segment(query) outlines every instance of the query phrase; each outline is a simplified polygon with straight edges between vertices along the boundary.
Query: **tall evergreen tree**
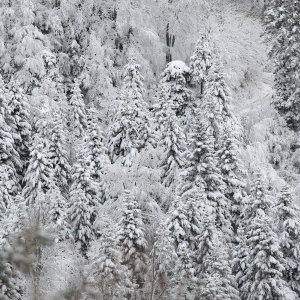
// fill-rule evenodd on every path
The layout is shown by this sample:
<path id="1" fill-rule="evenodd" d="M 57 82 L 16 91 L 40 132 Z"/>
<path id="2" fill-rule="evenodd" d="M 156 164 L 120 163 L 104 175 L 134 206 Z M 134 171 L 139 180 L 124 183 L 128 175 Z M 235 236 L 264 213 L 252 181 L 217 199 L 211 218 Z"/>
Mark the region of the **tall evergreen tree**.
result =
<path id="1" fill-rule="evenodd" d="M 255 216 L 252 220 L 247 229 L 246 238 L 247 238 L 246 245 L 249 250 L 248 265 L 247 269 L 245 271 L 244 283 L 241 288 L 242 299 L 285 299 L 284 288 L 287 286 L 282 277 L 282 273 L 284 269 L 282 252 L 279 245 L 278 239 L 272 228 L 272 221 L 269 215 L 266 214 L 263 209 L 259 208 L 255 211 Z"/>
<path id="2" fill-rule="evenodd" d="M 15 148 L 18 153 L 22 163 L 21 170 L 18 170 L 21 176 L 23 176 L 28 164 L 29 156 L 29 151 L 31 131 L 31 126 L 29 122 L 29 118 L 28 105 L 27 98 L 22 88 L 20 88 L 18 82 L 12 80 L 8 86 L 9 92 L 8 102 L 7 121 L 8 125 L 10 126 L 13 137 L 14 138 Z"/>
<path id="3" fill-rule="evenodd" d="M 49 189 L 46 194 L 46 198 L 47 206 L 46 205 L 47 212 L 47 216 L 49 219 L 49 224 L 47 224 L 54 232 L 56 235 L 55 237 L 56 241 L 61 241 L 71 236 L 71 230 L 67 213 L 67 202 L 59 189 L 54 182 L 51 182 Z"/>
<path id="4" fill-rule="evenodd" d="M 296 1 L 273 0 L 268 2 L 265 14 L 266 28 L 267 35 L 272 44 L 269 55 L 274 64 L 274 83 L 275 93 L 273 101 L 274 106 L 279 113 L 279 114 L 283 116 L 289 128 L 296 131 L 300 128 L 299 107 L 300 96 L 299 77 L 300 63 L 299 52 L 298 50 L 300 46 L 300 23 L 299 18 L 300 10 L 299 3 Z"/>
<path id="5" fill-rule="evenodd" d="M 143 77 L 140 73 L 141 66 L 131 59 L 128 64 L 124 67 L 123 84 L 119 105 L 116 112 L 109 132 L 108 143 L 108 151 L 111 161 L 114 162 L 120 157 L 122 157 L 122 163 L 126 166 L 131 166 L 133 157 L 149 143 L 153 143 L 153 137 L 147 105 L 144 99 Z"/>
<path id="6" fill-rule="evenodd" d="M 203 95 L 206 78 L 209 70 L 213 63 L 213 57 L 210 44 L 207 35 L 203 35 L 197 42 L 193 53 L 190 59 L 191 82 L 194 86 L 199 87 L 199 96 Z"/>
<path id="7" fill-rule="evenodd" d="M 18 192 L 20 192 L 19 180 L 16 169 L 16 165 L 18 167 L 21 165 L 19 156 L 16 150 L 13 137 L 10 132 L 10 128 L 5 121 L 3 111 L 4 113 L 4 108 L 0 106 L 1 111 L 0 112 L 0 212 L 4 213 L 7 207 L 13 201 L 13 197 L 17 195 Z"/>
<path id="8" fill-rule="evenodd" d="M 234 270 L 237 275 L 236 277 L 240 290 L 242 299 L 284 299 L 282 290 L 286 286 L 282 278 L 283 266 L 283 258 L 277 237 L 274 231 L 271 210 L 270 211 L 271 203 L 266 191 L 262 175 L 258 171 L 253 178 L 254 182 L 252 187 L 251 194 L 247 200 L 246 212 L 244 214 L 242 225 L 240 230 L 243 230 L 235 256 L 234 266 Z"/>
<path id="9" fill-rule="evenodd" d="M 80 88 L 80 84 L 79 80 L 75 79 L 72 90 L 72 95 L 69 102 L 70 108 L 70 114 L 71 130 L 73 133 L 75 138 L 79 138 L 83 136 L 84 130 L 85 130 L 87 126 L 87 122 L 86 111 L 82 93 Z"/>
<path id="10" fill-rule="evenodd" d="M 222 177 L 225 183 L 225 187 L 224 194 L 226 198 L 230 201 L 229 205 L 231 206 L 230 213 L 231 211 L 231 218 L 232 228 L 236 234 L 238 227 L 241 220 L 243 207 L 243 190 L 245 186 L 245 183 L 243 179 L 245 175 L 245 170 L 243 170 L 243 165 L 239 158 L 239 152 L 238 148 L 239 144 L 237 140 L 232 133 L 231 128 L 225 128 L 223 137 L 220 144 L 220 149 L 217 154 L 218 154 L 218 165 L 221 171 Z"/>
<path id="11" fill-rule="evenodd" d="M 284 259 L 284 269 L 283 274 L 285 280 L 289 285 L 297 294 L 300 298 L 300 267 L 299 263 L 300 259 L 300 225 L 299 218 L 300 214 L 299 209 L 295 202 L 288 186 L 287 185 L 282 188 L 279 199 L 278 198 L 278 203 L 275 207 L 275 213 L 278 221 L 279 237 L 280 244 Z"/>
<path id="12" fill-rule="evenodd" d="M 91 177 L 95 182 L 97 186 L 97 193 L 99 202 L 103 203 L 107 200 L 108 196 L 107 188 L 104 179 L 104 167 L 108 160 L 106 155 L 107 150 L 104 146 L 104 138 L 99 128 L 99 124 L 97 120 L 97 113 L 94 108 L 90 108 L 88 112 L 88 124 L 86 138 L 86 144 L 87 152 L 86 161 L 91 173 Z"/>
<path id="13" fill-rule="evenodd" d="M 53 168 L 53 178 L 56 184 L 61 190 L 65 194 L 67 191 L 70 178 L 70 172 L 71 172 L 66 149 L 66 135 L 65 137 L 66 129 L 66 124 L 64 118 L 65 117 L 62 113 L 54 112 L 52 123 L 51 134 L 49 140 L 49 158 L 51 165 L 52 170 Z"/>
<path id="14" fill-rule="evenodd" d="M 179 61 L 173 61 L 168 64 L 166 68 L 161 75 L 160 87 L 158 95 L 158 101 L 156 109 L 158 116 L 164 116 L 166 112 L 170 109 L 172 109 L 177 117 L 184 119 L 183 123 L 187 122 L 186 118 L 184 118 L 192 104 L 191 99 L 191 92 L 187 86 L 187 82 L 189 77 L 190 70 L 183 62 Z"/>
<path id="15" fill-rule="evenodd" d="M 185 144 L 186 139 L 184 134 L 181 128 L 177 122 L 175 115 L 173 111 L 169 110 L 163 125 L 161 135 L 162 133 L 160 144 L 162 148 L 163 153 L 162 154 L 160 166 L 162 171 L 161 178 L 163 184 L 167 187 L 174 185 L 179 179 L 179 175 L 180 169 L 184 166 L 185 162 L 184 153 L 186 151 Z"/>
<path id="16" fill-rule="evenodd" d="M 202 181 L 204 185 L 204 190 L 207 199 L 212 207 L 214 207 L 214 212 L 216 215 L 216 223 L 219 229 L 225 233 L 223 234 L 229 235 L 231 231 L 230 221 L 230 207 L 228 207 L 228 200 L 224 194 L 226 186 L 223 179 L 220 168 L 218 166 L 217 154 L 214 148 L 214 139 L 212 135 L 213 129 L 200 112 L 195 123 L 193 142 L 195 147 L 192 153 L 194 164 L 197 172 L 191 173 L 191 177 L 197 175 L 197 181 L 200 182 Z"/>
<path id="17" fill-rule="evenodd" d="M 38 200 L 39 193 L 41 192 L 44 194 L 48 191 L 50 184 L 52 176 L 51 162 L 50 162 L 48 150 L 49 146 L 48 142 L 41 132 L 42 129 L 39 129 L 37 133 L 34 134 L 32 144 L 30 148 L 30 158 L 26 172 L 24 178 L 24 183 L 25 185 L 22 192 L 27 205 L 34 205 Z"/>
<path id="18" fill-rule="evenodd" d="M 88 255 L 90 261 L 89 272 L 89 277 L 92 283 L 96 288 L 100 297 L 104 299 L 122 299 L 131 294 L 134 286 L 130 281 L 130 272 L 126 265 L 122 264 L 122 253 L 116 238 L 115 228 L 110 228 L 109 232 L 106 227 L 104 230 L 101 230 L 101 237 L 91 245 L 91 250 Z"/>
<path id="19" fill-rule="evenodd" d="M 137 284 L 137 285 L 141 292 L 145 282 L 145 276 L 147 268 L 147 262 L 148 258 L 146 254 L 147 248 L 147 242 L 145 238 L 145 230 L 140 208 L 136 198 L 131 192 L 126 190 L 123 197 L 124 203 L 124 208 L 122 217 L 118 224 L 119 229 L 117 239 L 121 248 L 122 256 L 122 260 L 123 264 L 127 266 L 131 273 L 131 279 L 133 284 Z"/>
<path id="20" fill-rule="evenodd" d="M 185 194 L 185 197 L 177 199 L 168 222 L 168 229 L 169 235 L 178 258 L 175 266 L 175 281 L 176 289 L 175 287 L 176 298 L 179 299 L 185 295 L 192 295 L 195 293 L 196 283 L 196 271 L 197 267 L 196 250 L 198 247 L 199 237 L 201 233 L 201 227 L 200 204 L 203 199 L 199 198 L 202 195 Z"/>
<path id="21" fill-rule="evenodd" d="M 79 158 L 77 162 L 73 168 L 72 180 L 72 184 L 70 190 L 70 206 L 68 210 L 69 215 L 71 224 L 73 228 L 73 233 L 75 241 L 79 243 L 83 255 L 86 255 L 90 243 L 95 237 L 95 229 L 93 225 L 97 215 L 98 204 L 95 198 L 96 194 L 95 186 L 91 177 L 90 171 L 85 162 L 84 158 Z"/>
<path id="22" fill-rule="evenodd" d="M 206 82 L 206 86 L 202 101 L 199 107 L 205 112 L 206 116 L 205 116 L 209 121 L 213 129 L 213 134 L 216 142 L 214 147 L 219 147 L 220 141 L 223 135 L 224 128 L 229 124 L 229 120 L 233 117 L 229 109 L 229 91 L 224 79 L 224 76 L 221 71 L 218 63 L 215 63 L 209 70 L 208 76 Z"/>

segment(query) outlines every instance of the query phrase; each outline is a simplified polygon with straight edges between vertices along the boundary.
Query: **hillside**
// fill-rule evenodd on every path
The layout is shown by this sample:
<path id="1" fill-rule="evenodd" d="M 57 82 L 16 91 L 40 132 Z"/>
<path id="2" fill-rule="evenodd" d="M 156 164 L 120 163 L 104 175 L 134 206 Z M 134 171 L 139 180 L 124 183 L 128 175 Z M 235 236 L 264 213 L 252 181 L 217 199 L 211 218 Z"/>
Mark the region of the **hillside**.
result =
<path id="1" fill-rule="evenodd" d="M 300 125 L 299 86 L 300 6 L 297 1 L 263 0 L 30 0 L 1 0 L 0 5 L 0 300 L 64 300 L 201 300 L 280 300 L 300 299 L 300 214 L 298 206 L 300 197 L 300 156 L 299 133 Z"/>

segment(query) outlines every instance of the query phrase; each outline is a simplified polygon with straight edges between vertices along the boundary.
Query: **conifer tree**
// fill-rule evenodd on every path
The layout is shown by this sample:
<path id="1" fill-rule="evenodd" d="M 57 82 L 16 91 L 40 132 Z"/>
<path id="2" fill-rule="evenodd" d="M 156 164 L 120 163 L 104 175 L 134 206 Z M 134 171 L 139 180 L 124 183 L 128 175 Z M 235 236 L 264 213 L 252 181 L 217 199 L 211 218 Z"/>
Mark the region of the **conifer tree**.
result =
<path id="1" fill-rule="evenodd" d="M 68 183 L 70 179 L 70 172 L 71 172 L 66 149 L 66 138 L 65 134 L 66 130 L 66 125 L 64 121 L 64 114 L 58 113 L 54 115 L 52 123 L 51 134 L 49 140 L 49 158 L 51 165 L 52 170 L 53 168 L 53 178 L 56 184 L 61 190 L 64 193 L 66 193 L 68 188 Z"/>
<path id="2" fill-rule="evenodd" d="M 207 199 L 212 207 L 214 207 L 214 212 L 216 215 L 216 223 L 219 229 L 225 233 L 223 234 L 229 235 L 231 231 L 229 219 L 230 221 L 230 209 L 228 206 L 228 199 L 224 196 L 225 186 L 220 168 L 218 166 L 217 155 L 214 148 L 214 139 L 212 135 L 213 130 L 203 115 L 200 112 L 195 123 L 194 132 L 194 148 L 191 159 L 197 172 L 193 171 L 194 175 L 191 172 L 191 176 L 200 175 L 197 180 L 199 182 L 203 182 L 204 186 L 204 190 Z"/>
<path id="3" fill-rule="evenodd" d="M 278 198 L 278 203 L 275 207 L 275 212 L 278 222 L 279 235 L 280 241 L 281 251 L 283 252 L 284 262 L 284 268 L 283 275 L 285 280 L 294 291 L 300 296 L 300 283 L 299 285 L 300 271 L 299 259 L 300 255 L 300 230 L 299 213 L 299 209 L 295 202 L 288 186 L 287 185 L 282 188 L 279 199 Z"/>
<path id="4" fill-rule="evenodd" d="M 191 106 L 191 91 L 187 88 L 187 83 L 189 76 L 190 70 L 183 62 L 179 61 L 173 61 L 168 64 L 166 68 L 161 75 L 160 88 L 158 96 L 158 104 L 156 109 L 158 115 L 164 115 L 167 110 L 172 109 L 177 117 L 181 118 L 187 115 L 187 111 Z M 183 123 L 187 122 L 184 119 Z"/>
<path id="5" fill-rule="evenodd" d="M 219 64 L 215 63 L 210 69 L 207 78 L 205 92 L 200 107 L 204 112 L 205 110 L 206 117 L 209 121 L 213 129 L 213 134 L 216 142 L 214 147 L 219 147 L 220 141 L 223 135 L 224 128 L 232 117 L 232 115 L 229 109 L 229 91 L 227 86 L 224 80 L 224 76 L 221 72 Z"/>
<path id="6" fill-rule="evenodd" d="M 103 203 L 107 200 L 108 194 L 106 185 L 104 179 L 104 167 L 107 162 L 106 152 L 107 150 L 104 146 L 103 137 L 102 133 L 99 128 L 99 124 L 96 117 L 97 113 L 94 108 L 90 108 L 88 112 L 88 122 L 86 138 L 87 155 L 86 160 L 87 166 L 90 168 L 91 176 L 97 186 L 97 193 L 99 202 Z"/>
<path id="7" fill-rule="evenodd" d="M 208 70 L 209 70 L 213 63 L 213 58 L 210 44 L 208 40 L 208 35 L 203 35 L 197 42 L 193 53 L 190 59 L 191 81 L 190 79 L 191 84 L 199 88 L 199 96 L 203 95 L 205 82 L 208 74 Z"/>
<path id="8" fill-rule="evenodd" d="M 235 285 L 235 281 L 232 272 L 229 259 L 229 250 L 227 244 L 226 238 L 224 235 L 216 225 L 216 215 L 214 212 L 214 208 L 210 203 L 210 202 L 204 199 L 201 203 L 201 220 L 202 227 L 201 233 L 198 239 L 198 246 L 196 249 L 196 263 L 195 272 L 197 279 L 197 299 L 240 299 L 238 291 Z"/>
<path id="9" fill-rule="evenodd" d="M 29 150 L 31 131 L 31 126 L 29 122 L 29 116 L 27 98 L 23 90 L 16 81 L 12 80 L 8 86 L 9 92 L 8 102 L 7 109 L 7 122 L 11 129 L 13 136 L 14 140 L 15 148 L 19 155 L 20 159 L 22 163 L 21 170 L 18 170 L 18 173 L 22 176 L 26 170 L 29 158 Z"/>
<path id="10" fill-rule="evenodd" d="M 255 216 L 252 220 L 247 229 L 246 237 L 247 237 L 246 245 L 249 250 L 248 266 L 245 272 L 244 285 L 241 287 L 242 299 L 285 299 L 284 290 L 286 284 L 281 276 L 284 269 L 283 262 L 283 257 L 276 234 L 273 231 L 271 218 L 265 213 L 263 209 L 259 208 L 255 211 Z"/>
<path id="11" fill-rule="evenodd" d="M 237 232 L 237 229 L 240 222 L 243 208 L 243 190 L 245 186 L 243 179 L 245 172 L 243 168 L 242 164 L 238 156 L 239 155 L 238 148 L 239 144 L 237 140 L 233 135 L 230 128 L 226 128 L 221 142 L 221 147 L 217 154 L 218 154 L 219 167 L 221 171 L 222 177 L 225 184 L 225 189 L 224 194 L 226 198 L 230 201 L 229 205 L 231 206 L 231 217 L 232 227 L 235 233 Z"/>
<path id="12" fill-rule="evenodd" d="M 80 158 L 73 168 L 72 183 L 70 190 L 70 206 L 68 212 L 73 230 L 73 234 L 75 241 L 79 243 L 83 255 L 86 255 L 90 243 L 95 237 L 95 230 L 93 224 L 97 215 L 98 204 L 95 198 L 96 193 L 94 184 L 91 178 L 90 172 L 83 158 Z"/>
<path id="13" fill-rule="evenodd" d="M 178 199 L 168 221 L 168 231 L 174 248 L 177 255 L 177 262 L 175 265 L 175 281 L 176 287 L 175 289 L 176 297 L 179 298 L 186 294 L 192 294 L 195 292 L 196 276 L 196 250 L 198 246 L 199 237 L 201 232 L 200 202 L 204 200 L 197 198 L 202 196 L 200 195 L 193 195 L 189 194 L 189 196 L 185 195 L 186 197 Z"/>
<path id="14" fill-rule="evenodd" d="M 80 84 L 79 80 L 75 79 L 72 90 L 72 95 L 69 102 L 70 108 L 70 112 L 71 130 L 73 133 L 75 138 L 79 138 L 83 136 L 84 130 L 86 129 L 87 125 L 87 118 L 86 113 L 85 106 L 82 93 L 80 88 Z"/>
<path id="15" fill-rule="evenodd" d="M 12 265 L 12 264 L 8 262 L 5 258 L 0 255 L 0 299 L 6 300 L 7 299 L 17 300 L 21 300 L 22 298 L 23 291 L 18 281 L 20 281 L 20 277 L 18 273 Z"/>
<path id="16" fill-rule="evenodd" d="M 133 286 L 130 280 L 130 272 L 126 265 L 122 264 L 122 254 L 120 248 L 117 243 L 116 235 L 114 231 L 115 228 L 111 228 L 108 232 L 107 229 L 101 230 L 101 237 L 91 245 L 91 250 L 88 254 L 90 263 L 89 268 L 89 277 L 92 283 L 97 289 L 99 296 L 105 299 L 122 299 L 131 294 Z"/>
<path id="17" fill-rule="evenodd" d="M 51 228 L 53 228 L 55 233 L 57 233 L 56 240 L 59 241 L 66 239 L 68 237 L 70 237 L 71 233 L 70 225 L 68 221 L 67 208 L 67 203 L 60 190 L 52 180 L 49 189 L 46 194 L 47 208 L 47 216 L 49 216 L 49 224 Z"/>
<path id="18" fill-rule="evenodd" d="M 0 112 L 0 211 L 4 212 L 7 207 L 13 201 L 13 197 L 20 191 L 19 180 L 15 166 L 20 167 L 20 159 L 15 147 L 13 136 L 11 135 L 9 126 L 6 123 L 4 117 L 5 117 L 2 113 L 4 110 L 0 107 L 1 111 Z"/>
<path id="19" fill-rule="evenodd" d="M 275 67 L 274 70 L 274 83 L 275 93 L 273 101 L 274 106 L 281 116 L 283 116 L 289 128 L 296 131 L 300 128 L 299 108 L 300 94 L 298 80 L 299 76 L 300 62 L 298 50 L 300 45 L 300 23 L 299 19 L 300 9 L 298 1 L 292 1 L 272 0 L 267 3 L 267 8 L 265 12 L 266 31 L 268 38 L 272 44 L 269 55 Z"/>
<path id="20" fill-rule="evenodd" d="M 146 254 L 147 248 L 147 242 L 145 238 L 145 231 L 142 217 L 140 208 L 136 198 L 130 191 L 126 190 L 123 197 L 124 204 L 124 208 L 122 217 L 118 224 L 119 229 L 117 238 L 122 254 L 122 263 L 128 267 L 131 273 L 131 279 L 133 284 L 137 284 L 137 286 L 141 291 L 146 280 L 145 276 L 147 268 L 147 262 L 148 258 Z"/>
<path id="21" fill-rule="evenodd" d="M 30 148 L 30 158 L 24 179 L 24 183 L 25 185 L 22 192 L 27 205 L 34 205 L 38 200 L 39 193 L 42 192 L 44 195 L 48 190 L 51 182 L 52 174 L 51 164 L 48 151 L 49 147 L 48 141 L 45 138 L 42 133 L 42 129 L 38 129 L 40 130 L 34 134 L 32 144 Z"/>
<path id="22" fill-rule="evenodd" d="M 181 128 L 177 122 L 175 115 L 173 111 L 169 110 L 163 125 L 161 135 L 162 133 L 160 144 L 163 150 L 160 166 L 162 171 L 161 178 L 163 184 L 167 187 L 174 185 L 179 178 L 179 171 L 185 163 L 184 155 L 183 155 L 186 150 L 185 145 L 185 136 Z"/>
<path id="23" fill-rule="evenodd" d="M 147 105 L 144 99 L 143 77 L 140 73 L 141 66 L 131 59 L 128 64 L 124 67 L 123 84 L 119 105 L 116 112 L 109 132 L 108 143 L 108 151 L 111 161 L 114 162 L 120 157 L 122 157 L 122 163 L 126 166 L 131 166 L 133 157 L 149 143 L 153 144 L 153 136 Z"/>

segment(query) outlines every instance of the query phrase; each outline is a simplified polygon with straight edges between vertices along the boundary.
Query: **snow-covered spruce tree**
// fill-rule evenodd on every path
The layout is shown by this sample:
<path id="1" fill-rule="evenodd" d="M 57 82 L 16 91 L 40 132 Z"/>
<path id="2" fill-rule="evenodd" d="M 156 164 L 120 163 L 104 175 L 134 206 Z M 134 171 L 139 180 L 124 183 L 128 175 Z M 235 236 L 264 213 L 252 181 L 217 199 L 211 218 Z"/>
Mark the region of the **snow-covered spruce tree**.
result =
<path id="1" fill-rule="evenodd" d="M 199 96 L 203 95 L 205 83 L 208 72 L 213 63 L 213 57 L 209 40 L 207 35 L 203 35 L 197 42 L 193 53 L 190 59 L 190 68 L 191 78 L 190 83 L 199 89 Z"/>
<path id="2" fill-rule="evenodd" d="M 194 176 L 198 184 L 203 184 L 205 195 L 211 206 L 214 207 L 214 212 L 216 215 L 216 222 L 217 226 L 224 234 L 229 235 L 231 231 L 230 220 L 230 208 L 228 203 L 228 199 L 224 196 L 226 186 L 224 182 L 220 168 L 218 166 L 218 161 L 217 154 L 214 148 L 214 139 L 212 133 L 213 132 L 212 128 L 207 120 L 205 120 L 205 116 L 199 111 L 193 130 L 193 150 L 190 158 L 191 166 L 190 170 L 186 175 L 191 181 Z"/>
<path id="3" fill-rule="evenodd" d="M 20 175 L 23 176 L 28 164 L 29 156 L 29 151 L 31 131 L 31 126 L 29 122 L 29 117 L 27 97 L 23 90 L 16 81 L 12 80 L 8 86 L 9 92 L 7 110 L 7 122 L 11 129 L 11 132 L 14 138 L 15 148 L 18 153 L 22 163 L 21 170 L 17 170 Z"/>
<path id="4" fill-rule="evenodd" d="M 86 110 L 84 102 L 82 93 L 80 87 L 80 83 L 78 79 L 77 78 L 74 82 L 72 90 L 72 95 L 69 102 L 69 113 L 71 130 L 72 134 L 73 132 L 74 138 L 78 138 L 82 137 L 85 129 L 86 129 L 87 125 L 87 121 Z"/>
<path id="5" fill-rule="evenodd" d="M 146 280 L 147 263 L 148 259 L 146 252 L 147 250 L 147 242 L 145 238 L 145 232 L 141 209 L 139 207 L 138 201 L 131 191 L 126 190 L 123 196 L 124 208 L 122 217 L 118 224 L 118 234 L 117 238 L 122 254 L 122 263 L 128 267 L 130 271 L 130 278 L 132 283 L 137 285 L 138 290 L 143 294 L 142 290 Z"/>
<path id="6" fill-rule="evenodd" d="M 184 153 L 186 151 L 185 144 L 186 138 L 178 122 L 174 112 L 170 109 L 166 112 L 166 116 L 161 129 L 161 138 L 160 145 L 162 149 L 162 155 L 160 161 L 160 167 L 162 171 L 161 176 L 161 181 L 164 186 L 169 187 L 175 184 L 179 179 L 179 173 L 180 168 L 184 166 L 185 162 Z"/>
<path id="7" fill-rule="evenodd" d="M 243 213 L 241 216 L 239 225 L 237 229 L 237 234 L 236 239 L 237 245 L 235 245 L 234 249 L 233 271 L 236 277 L 237 282 L 240 292 L 243 286 L 247 283 L 246 273 L 250 263 L 250 255 L 249 253 L 251 249 L 249 249 L 247 234 L 249 226 L 253 221 L 256 216 L 256 210 L 261 209 L 264 211 L 268 211 L 271 205 L 271 204 L 266 194 L 265 187 L 262 175 L 260 172 L 255 172 L 253 180 L 254 181 L 251 189 L 251 193 L 245 200 L 243 209 Z M 243 299 L 247 296 L 247 292 L 241 294 Z"/>
<path id="8" fill-rule="evenodd" d="M 284 291 L 286 284 L 282 277 L 284 268 L 283 263 L 283 255 L 279 243 L 278 238 L 272 228 L 273 222 L 267 212 L 260 208 L 255 211 L 255 216 L 249 224 L 247 228 L 246 239 L 246 245 L 249 251 L 248 264 L 247 268 L 245 270 L 245 276 L 243 285 L 241 287 L 241 291 L 242 299 L 264 299 L 268 300 L 275 299 L 288 299 L 285 295 Z"/>
<path id="9" fill-rule="evenodd" d="M 20 277 L 18 273 L 12 265 L 12 264 L 7 261 L 5 257 L 3 257 L 2 249 L 1 248 L 0 257 L 0 299 L 6 300 L 10 299 L 13 300 L 21 300 L 22 298 L 23 290 L 18 281 L 20 281 Z"/>
<path id="10" fill-rule="evenodd" d="M 287 185 L 282 188 L 278 201 L 278 202 L 274 209 L 275 214 L 278 219 L 278 225 L 280 241 L 281 250 L 283 254 L 284 260 L 284 269 L 283 274 L 285 280 L 292 289 L 300 298 L 300 229 L 300 225 L 299 218 L 300 214 L 299 209 L 295 202 L 288 186 Z"/>
<path id="11" fill-rule="evenodd" d="M 231 222 L 233 230 L 236 234 L 241 219 L 241 215 L 243 210 L 243 190 L 245 186 L 244 178 L 245 174 L 242 163 L 239 158 L 239 144 L 238 140 L 234 137 L 232 133 L 231 128 L 225 128 L 223 137 L 220 143 L 220 149 L 217 154 L 218 154 L 218 165 L 221 171 L 222 177 L 225 184 L 225 189 L 224 194 L 226 198 L 230 201 Z"/>
<path id="12" fill-rule="evenodd" d="M 103 141 L 104 139 L 102 133 L 99 128 L 99 123 L 97 120 L 97 111 L 93 107 L 88 110 L 88 122 L 86 136 L 86 144 L 87 152 L 86 163 L 90 169 L 91 177 L 94 181 L 97 186 L 97 196 L 99 202 L 103 203 L 107 200 L 108 194 L 106 185 L 104 179 L 104 167 L 108 160 L 108 158 L 106 154 L 107 150 L 104 145 Z"/>
<path id="13" fill-rule="evenodd" d="M 98 204 L 95 199 L 96 193 L 94 184 L 90 174 L 89 168 L 87 166 L 84 159 L 80 158 L 74 166 L 73 169 L 72 180 L 72 184 L 70 190 L 70 206 L 68 212 L 73 231 L 74 240 L 79 243 L 83 255 L 86 256 L 86 253 L 89 247 L 90 242 L 95 238 L 95 232 L 93 224 L 97 215 Z"/>
<path id="14" fill-rule="evenodd" d="M 68 154 L 66 148 L 66 123 L 64 119 L 64 114 L 58 112 L 54 112 L 52 123 L 51 133 L 49 140 L 49 159 L 51 163 L 51 167 L 53 170 L 53 179 L 58 187 L 60 188 L 63 194 L 66 194 L 68 189 L 68 185 L 70 178 L 70 174 L 71 170 L 70 165 L 68 159 Z"/>
<path id="15" fill-rule="evenodd" d="M 141 66 L 132 58 L 124 68 L 123 81 L 123 85 L 118 107 L 111 124 L 108 137 L 108 151 L 111 161 L 114 162 L 120 157 L 122 157 L 122 163 L 126 166 L 131 166 L 133 157 L 149 143 L 153 143 L 153 136 L 149 114 L 146 103 L 144 100 L 144 95 L 143 78 L 140 72 Z"/>
<path id="16" fill-rule="evenodd" d="M 191 92 L 187 86 L 190 71 L 184 62 L 178 61 L 173 61 L 168 64 L 166 68 L 161 75 L 161 78 L 158 96 L 158 101 L 156 109 L 158 116 L 165 115 L 166 111 L 172 109 L 177 117 L 186 117 L 188 110 L 192 105 L 191 100 L 192 102 Z M 186 123 L 185 118 L 182 123 Z"/>
<path id="17" fill-rule="evenodd" d="M 52 169 L 51 162 L 49 158 L 49 144 L 47 140 L 44 136 L 42 132 L 43 128 L 38 128 L 38 132 L 33 135 L 32 144 L 30 148 L 30 157 L 28 165 L 24 178 L 24 183 L 25 185 L 22 192 L 24 198 L 28 206 L 35 205 L 38 200 L 38 196 L 40 192 L 44 193 L 44 194 L 48 191 L 52 177 Z"/>
<path id="18" fill-rule="evenodd" d="M 16 168 L 20 167 L 20 159 L 18 154 L 15 148 L 14 140 L 9 127 L 5 121 L 4 108 L 0 106 L 1 111 L 0 112 L 0 215 L 5 212 L 6 209 L 13 200 L 13 198 L 20 191 L 19 180 L 17 173 Z"/>
<path id="19" fill-rule="evenodd" d="M 266 32 L 268 38 L 272 44 L 269 54 L 270 58 L 275 66 L 274 71 L 274 83 L 275 93 L 273 101 L 274 106 L 279 113 L 279 114 L 283 116 L 289 128 L 296 131 L 300 129 L 300 104 L 300 90 L 299 86 L 300 66 L 299 50 L 300 44 L 300 23 L 299 19 L 300 9 L 298 1 L 292 1 L 272 0 L 267 3 L 267 8 L 265 12 Z"/>
<path id="20" fill-rule="evenodd" d="M 246 207 L 239 232 L 240 233 L 239 242 L 235 250 L 234 271 L 241 295 L 242 299 L 270 299 L 282 299 L 282 290 L 285 286 L 282 278 L 283 264 L 282 253 L 277 236 L 273 230 L 274 220 L 270 209 L 271 203 L 265 189 L 263 178 L 260 172 L 256 172 L 253 179 L 253 185 L 251 193 L 246 202 Z"/>
<path id="21" fill-rule="evenodd" d="M 199 107 L 206 112 L 204 116 L 208 119 L 210 123 L 213 128 L 213 133 L 215 140 L 215 147 L 218 148 L 221 139 L 225 128 L 229 123 L 229 120 L 233 117 L 229 109 L 229 91 L 224 79 L 224 76 L 221 71 L 218 63 L 214 63 L 209 70 L 208 76 L 206 82 L 206 86 L 202 101 Z"/>
<path id="22" fill-rule="evenodd" d="M 66 200 L 62 194 L 60 190 L 54 182 L 51 182 L 49 189 L 46 194 L 47 210 L 46 214 L 49 219 L 49 223 L 47 224 L 47 228 L 54 231 L 56 241 L 61 241 L 65 239 L 71 235 L 71 230 L 69 222 L 67 212 L 67 204 Z"/>
<path id="23" fill-rule="evenodd" d="M 177 256 L 177 260 L 174 268 L 174 282 L 175 286 L 174 295 L 175 299 L 180 299 L 185 295 L 192 295 L 195 293 L 196 285 L 196 250 L 198 246 L 199 238 L 201 231 L 201 227 L 200 204 L 203 199 L 200 199 L 201 195 L 193 194 L 186 195 L 185 197 L 177 199 L 168 221 L 168 233 L 171 240 Z"/>
<path id="24" fill-rule="evenodd" d="M 122 254 L 116 238 L 115 227 L 110 227 L 108 231 L 106 228 L 100 232 L 100 238 L 92 243 L 90 251 L 88 252 L 88 256 L 90 263 L 88 269 L 88 281 L 95 287 L 97 295 L 104 299 L 125 299 L 125 297 L 131 294 L 134 287 L 130 281 L 130 273 L 128 267 L 122 263 Z"/>
<path id="25" fill-rule="evenodd" d="M 204 228 L 201 237 L 198 252 L 198 264 L 196 269 L 197 279 L 197 295 L 195 299 L 225 299 L 236 300 L 240 299 L 239 295 L 232 272 L 230 264 L 228 246 L 222 234 L 213 223 L 213 218 L 209 217 L 210 218 L 204 218 L 203 223 Z"/>

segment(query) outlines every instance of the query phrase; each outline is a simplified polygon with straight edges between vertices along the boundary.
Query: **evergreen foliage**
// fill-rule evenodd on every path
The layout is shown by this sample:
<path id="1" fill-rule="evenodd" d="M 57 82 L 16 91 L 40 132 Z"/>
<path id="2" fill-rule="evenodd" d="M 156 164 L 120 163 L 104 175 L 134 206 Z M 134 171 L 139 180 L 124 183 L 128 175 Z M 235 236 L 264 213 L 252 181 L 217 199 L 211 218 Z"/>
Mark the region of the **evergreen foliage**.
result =
<path id="1" fill-rule="evenodd" d="M 108 151 L 111 161 L 114 162 L 120 157 L 122 158 L 122 163 L 126 166 L 131 166 L 134 158 L 141 149 L 145 148 L 148 143 L 153 144 L 153 136 L 149 114 L 146 103 L 144 100 L 144 89 L 143 78 L 140 72 L 141 66 L 132 58 L 124 68 L 123 81 L 123 85 L 117 110 L 113 118 L 109 133 L 108 142 Z"/>
<path id="2" fill-rule="evenodd" d="M 141 210 L 136 198 L 131 191 L 126 190 L 123 195 L 124 207 L 122 217 L 118 224 L 119 229 L 117 237 L 118 242 L 121 249 L 122 257 L 122 263 L 128 267 L 131 273 L 130 277 L 133 284 L 137 284 L 140 289 L 144 286 L 146 278 L 145 276 L 147 268 L 147 262 L 148 258 L 146 253 L 147 249 L 147 242 L 145 238 L 145 231 L 143 221 L 141 214 Z"/>
<path id="3" fill-rule="evenodd" d="M 283 277 L 284 279 L 289 285 L 297 294 L 299 296 L 300 292 L 299 279 L 299 273 L 300 269 L 299 265 L 300 245 L 299 241 L 300 237 L 299 209 L 297 206 L 288 186 L 284 186 L 281 191 L 277 204 L 275 208 L 275 212 L 278 222 L 276 225 L 278 225 L 279 236 L 280 240 L 280 244 L 284 259 L 283 268 L 284 266 Z"/>

